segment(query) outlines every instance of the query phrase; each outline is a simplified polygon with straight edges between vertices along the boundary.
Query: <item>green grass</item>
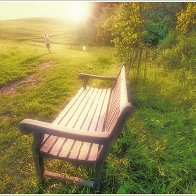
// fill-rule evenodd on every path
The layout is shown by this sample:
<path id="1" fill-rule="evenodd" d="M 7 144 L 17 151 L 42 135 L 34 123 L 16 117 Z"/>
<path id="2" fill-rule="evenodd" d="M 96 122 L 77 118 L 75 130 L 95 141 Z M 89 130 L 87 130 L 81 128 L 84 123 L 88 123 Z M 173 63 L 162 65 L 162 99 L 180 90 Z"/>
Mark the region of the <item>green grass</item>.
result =
<path id="1" fill-rule="evenodd" d="M 134 112 L 128 119 L 120 136 L 114 145 L 104 165 L 102 193 L 196 193 L 195 178 L 196 160 L 194 155 L 195 145 L 194 112 L 194 96 L 193 85 L 194 73 L 183 70 L 169 70 L 165 68 L 153 66 L 150 62 L 148 66 L 148 76 L 146 80 L 140 74 L 137 85 L 133 69 L 129 80 L 131 85 L 130 90 L 134 105 Z M 32 135 L 22 135 L 17 127 L 19 122 L 25 118 L 31 118 L 51 122 L 71 99 L 82 84 L 77 75 L 82 72 L 104 75 L 114 75 L 118 72 L 119 64 L 115 56 L 114 48 L 87 47 L 87 51 L 82 51 L 78 49 L 72 49 L 68 46 L 63 44 L 52 44 L 53 53 L 49 54 L 42 43 L 29 40 L 21 42 L 14 38 L 14 29 L 10 37 L 0 39 L 0 86 L 4 86 L 18 79 L 26 79 L 31 72 L 40 78 L 39 83 L 29 88 L 28 84 L 23 84 L 18 87 L 16 92 L 11 94 L 1 94 L 0 100 L 0 193 L 95 193 L 91 189 L 84 187 L 54 180 L 46 180 L 45 187 L 37 187 L 36 178 L 31 151 Z M 93 178 L 91 168 L 77 167 L 61 161 L 48 160 L 46 164 L 49 169 L 78 176 Z M 36 68 L 40 63 L 51 61 L 53 65 L 41 72 Z M 104 85 L 101 82 L 92 85 Z"/>

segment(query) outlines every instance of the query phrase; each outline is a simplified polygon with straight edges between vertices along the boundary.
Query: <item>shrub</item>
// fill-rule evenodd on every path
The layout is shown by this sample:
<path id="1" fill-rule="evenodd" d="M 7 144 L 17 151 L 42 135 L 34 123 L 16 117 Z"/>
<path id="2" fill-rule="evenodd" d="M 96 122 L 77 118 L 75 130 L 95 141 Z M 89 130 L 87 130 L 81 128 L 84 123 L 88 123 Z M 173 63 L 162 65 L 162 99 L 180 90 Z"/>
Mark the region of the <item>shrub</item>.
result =
<path id="1" fill-rule="evenodd" d="M 166 37 L 163 39 L 159 41 L 159 48 L 162 49 L 171 48 L 175 43 L 176 45 L 177 39 L 177 35 L 176 31 L 172 30 L 170 30 Z"/>

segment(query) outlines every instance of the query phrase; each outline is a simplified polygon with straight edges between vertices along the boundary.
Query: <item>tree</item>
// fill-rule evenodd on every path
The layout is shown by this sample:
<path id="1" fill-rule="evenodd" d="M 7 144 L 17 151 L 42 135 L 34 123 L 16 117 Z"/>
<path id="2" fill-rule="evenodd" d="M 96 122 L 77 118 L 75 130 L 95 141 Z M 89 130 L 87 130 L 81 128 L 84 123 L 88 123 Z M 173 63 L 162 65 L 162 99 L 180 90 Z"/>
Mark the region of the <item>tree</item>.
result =
<path id="1" fill-rule="evenodd" d="M 102 13 L 99 18 L 97 22 L 96 29 L 97 32 L 96 35 L 97 42 L 100 44 L 107 45 L 111 45 L 114 38 L 113 33 L 112 35 L 113 29 L 113 25 L 114 25 L 113 21 L 112 16 L 115 15 L 116 10 L 119 3 L 112 4 L 110 3 L 111 4 L 106 4 L 106 6 L 102 8 Z"/>
<path id="2" fill-rule="evenodd" d="M 181 35 L 186 35 L 190 33 L 191 32 L 196 30 L 196 25 L 195 27 L 196 22 L 195 17 L 196 19 L 196 4 L 194 3 L 186 3 L 185 6 L 185 8 L 177 14 L 177 26 L 176 28 L 179 32 L 180 30 Z"/>
<path id="3" fill-rule="evenodd" d="M 136 76 L 138 76 L 140 71 L 140 66 L 144 49 L 146 46 L 146 44 L 144 40 L 144 35 L 146 34 L 145 23 L 145 19 L 144 12 L 150 8 L 152 6 L 148 3 L 136 3 L 130 2 L 128 3 L 122 3 L 117 9 L 115 14 L 112 18 L 114 23 L 112 29 L 114 38 L 113 41 L 114 42 L 117 53 L 121 60 L 121 61 L 125 61 L 127 66 L 127 72 L 128 74 L 132 66 L 136 65 L 137 69 Z"/>
<path id="4" fill-rule="evenodd" d="M 195 40 L 196 34 L 196 20 L 195 22 L 196 14 L 196 4 L 194 3 L 187 3 L 186 2 L 185 7 L 182 11 L 177 14 L 177 24 L 176 28 L 179 33 L 178 39 L 179 41 L 181 55 L 182 59 L 181 61 L 183 65 L 189 68 L 192 68 L 192 65 L 196 63 L 195 59 L 196 49 L 196 38 Z"/>
<path id="5" fill-rule="evenodd" d="M 191 69 L 196 62 L 195 60 L 196 48 L 195 49 L 196 43 L 196 38 L 195 40 L 196 34 L 195 20 L 196 16 L 196 4 L 194 3 L 184 3 L 182 8 L 176 15 L 176 25 L 177 39 L 175 44 L 174 46 L 173 44 L 171 48 L 165 48 L 165 49 L 161 51 L 161 56 L 160 54 L 158 58 L 160 63 L 164 64 L 173 68 L 184 68 Z"/>

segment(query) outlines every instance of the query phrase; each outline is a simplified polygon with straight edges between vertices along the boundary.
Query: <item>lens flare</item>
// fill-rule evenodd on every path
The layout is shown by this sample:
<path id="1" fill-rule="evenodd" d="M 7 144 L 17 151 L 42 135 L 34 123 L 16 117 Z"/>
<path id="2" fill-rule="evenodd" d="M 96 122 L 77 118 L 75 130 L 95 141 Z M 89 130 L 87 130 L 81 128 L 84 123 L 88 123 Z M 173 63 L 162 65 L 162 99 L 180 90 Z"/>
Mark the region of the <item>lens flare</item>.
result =
<path id="1" fill-rule="evenodd" d="M 66 7 L 62 14 L 64 18 L 66 18 L 71 21 L 76 22 L 84 21 L 89 17 L 90 13 L 89 4 L 86 2 L 75 2 L 71 3 L 67 6 Z"/>

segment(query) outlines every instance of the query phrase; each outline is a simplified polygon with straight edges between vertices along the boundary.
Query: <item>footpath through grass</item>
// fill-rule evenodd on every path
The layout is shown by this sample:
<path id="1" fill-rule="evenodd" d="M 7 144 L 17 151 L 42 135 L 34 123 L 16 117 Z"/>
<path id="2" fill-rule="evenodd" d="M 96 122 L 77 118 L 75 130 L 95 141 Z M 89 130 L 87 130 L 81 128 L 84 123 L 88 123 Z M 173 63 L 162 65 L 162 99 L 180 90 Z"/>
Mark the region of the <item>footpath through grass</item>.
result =
<path id="1" fill-rule="evenodd" d="M 141 75 L 138 79 L 138 83 L 136 85 L 135 73 L 133 69 L 129 79 L 130 80 L 133 103 L 135 108 L 133 113 L 129 118 L 120 136 L 111 151 L 104 165 L 102 180 L 103 185 L 102 189 L 102 193 L 196 193 L 195 178 L 195 170 L 196 160 L 194 154 L 196 148 L 195 143 L 194 114 L 194 96 L 193 85 L 194 73 L 183 70 L 169 70 L 159 67 L 149 65 L 148 77 L 145 81 Z M 16 92 L 11 94 L 1 94 L 0 103 L 0 193 L 95 193 L 91 189 L 84 187 L 54 180 L 47 180 L 45 186 L 41 188 L 37 186 L 34 166 L 31 151 L 32 135 L 22 135 L 17 127 L 19 122 L 25 118 L 31 118 L 51 122 L 58 114 L 75 94 L 82 84 L 78 77 L 79 72 L 85 72 L 102 75 L 115 75 L 118 71 L 119 65 L 115 57 L 115 51 L 111 48 L 87 48 L 87 51 L 72 49 L 65 45 L 57 44 L 52 46 L 53 54 L 48 54 L 45 47 L 40 43 L 34 42 L 24 42 L 1 40 L 0 45 L 0 86 L 4 86 L 18 79 L 23 79 L 28 78 L 30 73 L 35 73 L 39 81 L 36 85 L 27 86 L 29 83 L 18 86 Z M 53 171 L 57 171 L 73 175 L 87 177 L 93 177 L 91 169 L 87 169 L 83 167 L 76 167 L 64 162 L 51 160 L 46 162 L 47 167 Z M 36 69 L 39 64 L 50 61 L 52 65 L 40 72 Z M 102 85 L 101 82 L 95 85 Z"/>

